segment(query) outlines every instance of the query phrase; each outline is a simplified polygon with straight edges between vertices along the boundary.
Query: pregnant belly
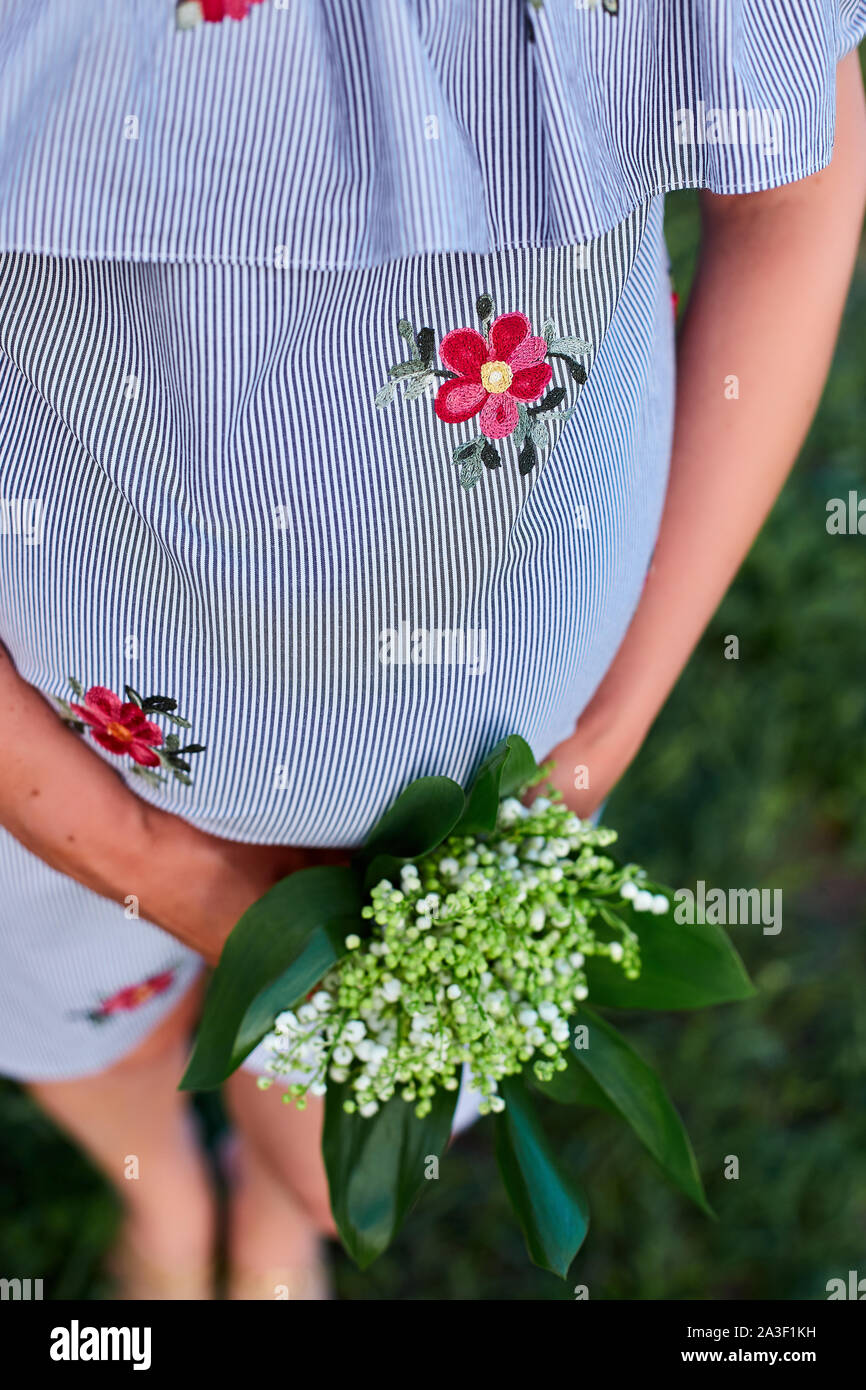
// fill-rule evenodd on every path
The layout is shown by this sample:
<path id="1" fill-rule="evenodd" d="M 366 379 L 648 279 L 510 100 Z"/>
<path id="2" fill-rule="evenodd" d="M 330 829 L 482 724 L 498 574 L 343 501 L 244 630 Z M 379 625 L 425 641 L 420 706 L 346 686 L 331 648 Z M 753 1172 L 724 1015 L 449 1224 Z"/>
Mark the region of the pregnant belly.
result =
<path id="1" fill-rule="evenodd" d="M 637 601 L 654 545 L 666 479 L 672 387 L 669 301 L 660 268 L 660 218 L 641 210 L 628 243 L 632 266 L 609 256 L 591 278 L 568 249 L 417 258 L 368 272 L 274 273 L 240 268 L 66 262 L 50 258 L 0 258 L 0 304 L 7 272 L 21 312 L 6 321 L 0 377 L 1 496 L 29 504 L 3 516 L 39 517 L 39 536 L 0 532 L 0 632 L 21 674 L 80 724 L 80 735 L 145 798 L 217 834 L 241 840 L 322 845 L 356 844 L 406 780 L 429 772 L 465 780 L 490 746 L 508 731 L 524 734 L 540 758 L 568 733 L 616 652 Z M 591 344 L 589 376 L 569 420 L 556 419 L 528 474 L 518 464 L 505 399 L 538 346 L 503 343 L 479 376 L 499 460 L 466 488 L 452 450 L 478 423 L 459 424 L 422 395 L 380 409 L 375 399 L 400 351 L 394 321 L 411 306 L 415 326 L 435 321 L 438 333 L 471 322 L 482 287 L 501 310 L 520 305 L 534 329 L 547 318 Z M 466 402 L 447 377 L 451 414 Z M 598 292 L 612 265 L 623 281 Z"/>

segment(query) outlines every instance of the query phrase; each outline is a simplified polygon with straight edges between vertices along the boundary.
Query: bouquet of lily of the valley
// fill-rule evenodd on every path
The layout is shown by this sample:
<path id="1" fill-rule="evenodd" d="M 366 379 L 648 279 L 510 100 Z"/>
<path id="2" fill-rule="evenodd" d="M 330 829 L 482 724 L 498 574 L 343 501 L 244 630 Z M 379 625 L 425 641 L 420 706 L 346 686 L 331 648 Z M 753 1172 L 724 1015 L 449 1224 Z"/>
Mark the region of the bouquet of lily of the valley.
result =
<path id="1" fill-rule="evenodd" d="M 608 852 L 616 833 L 576 818 L 553 792 L 526 806 L 517 798 L 543 778 L 526 742 L 512 735 L 496 746 L 466 792 L 448 777 L 420 777 L 403 791 L 347 867 L 315 867 L 287 876 L 243 915 L 227 942 L 209 990 L 195 1050 L 182 1084 L 187 1090 L 217 1087 L 263 1039 L 269 1058 L 261 1085 L 283 1082 L 285 1099 L 303 1107 L 308 1093 L 326 1098 L 322 1145 L 334 1216 L 345 1247 L 363 1268 L 389 1245 L 449 1140 L 460 1081 L 468 1071 L 481 1113 L 492 1113 L 500 1174 L 534 1262 L 564 1277 L 587 1231 L 588 1209 L 583 1190 L 546 1141 L 533 1092 L 565 1104 L 600 1107 L 626 1120 L 671 1180 L 709 1211 L 688 1137 L 657 1076 L 597 1008 L 682 1009 L 741 999 L 752 992 L 744 967 L 724 932 L 716 926 L 675 924 L 669 891 L 651 883 L 638 865 L 619 864 Z"/>

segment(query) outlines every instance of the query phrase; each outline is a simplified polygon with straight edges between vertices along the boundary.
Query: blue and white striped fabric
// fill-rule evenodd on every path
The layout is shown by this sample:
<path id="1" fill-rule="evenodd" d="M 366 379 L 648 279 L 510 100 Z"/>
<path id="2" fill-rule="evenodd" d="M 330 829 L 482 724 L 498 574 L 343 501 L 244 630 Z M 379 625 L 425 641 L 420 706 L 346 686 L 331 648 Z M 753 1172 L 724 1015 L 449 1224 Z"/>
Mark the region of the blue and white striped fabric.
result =
<path id="1" fill-rule="evenodd" d="M 2 0 L 0 35 L 0 248 L 95 257 L 247 264 L 329 268 L 372 265 L 418 252 L 575 244 L 610 229 L 653 194 L 698 185 L 723 193 L 752 191 L 801 178 L 828 162 L 833 147 L 835 62 L 866 31 L 866 0 L 621 0 L 616 18 L 594 0 L 303 0 L 257 6 L 247 18 L 177 33 L 169 0 Z M 732 113 L 749 126 L 744 140 L 727 141 L 729 122 L 711 113 Z"/>
<path id="2" fill-rule="evenodd" d="M 51 700 L 82 704 L 67 683 L 169 696 L 192 725 L 191 777 L 142 777 L 125 719 L 96 711 L 80 735 L 148 801 L 218 835 L 247 842 L 353 846 L 409 778 L 439 772 L 463 780 L 503 733 L 521 730 L 541 758 L 568 733 L 607 669 L 637 604 L 657 533 L 667 474 L 673 403 L 673 328 L 658 190 L 690 181 L 741 192 L 806 175 L 831 155 L 834 59 L 866 26 L 860 3 L 730 5 L 621 0 L 620 12 L 517 0 L 296 0 L 285 10 L 263 5 L 244 20 L 175 34 L 169 0 L 5 2 L 0 29 L 0 635 L 22 677 Z M 0 831 L 0 1071 L 21 1078 L 65 1078 L 99 1070 L 134 1047 L 187 987 L 201 965 L 191 951 L 51 869 Z M 524 314 L 527 335 L 480 371 L 500 405 L 523 371 L 542 372 L 520 409 L 549 389 L 563 396 L 543 419 L 523 413 L 534 453 L 504 427 L 487 438 L 496 463 L 471 480 L 454 451 L 478 437 L 478 416 L 451 424 L 426 386 L 449 390 L 447 333 L 478 325 L 482 297 L 488 317 Z M 669 113 L 700 95 L 780 107 L 783 138 L 775 148 L 699 143 L 707 118 L 696 109 L 693 145 L 672 143 Z M 388 379 L 410 351 L 403 321 L 432 330 L 434 381 L 415 369 Z M 147 717 L 164 750 L 171 723 L 158 709 Z"/>

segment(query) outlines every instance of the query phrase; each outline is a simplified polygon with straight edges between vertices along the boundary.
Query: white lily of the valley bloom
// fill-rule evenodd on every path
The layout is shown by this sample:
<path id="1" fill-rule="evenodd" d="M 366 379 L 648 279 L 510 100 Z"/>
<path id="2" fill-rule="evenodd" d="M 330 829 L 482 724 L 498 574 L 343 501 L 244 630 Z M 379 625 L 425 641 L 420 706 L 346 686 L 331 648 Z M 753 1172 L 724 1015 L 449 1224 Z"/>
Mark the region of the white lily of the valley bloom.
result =
<path id="1" fill-rule="evenodd" d="M 384 879 L 374 888 L 362 915 L 369 923 L 367 936 L 352 932 L 346 939 L 347 955 L 326 976 L 308 1002 L 281 1014 L 266 1042 L 266 1085 L 274 1076 L 285 1076 L 290 1098 L 324 1094 L 329 1083 L 351 1087 L 346 1106 L 369 1118 L 396 1095 L 426 1114 L 438 1090 L 457 1091 L 464 1062 L 469 1064 L 482 1095 L 482 1109 L 500 1111 L 504 1104 L 496 1089 L 501 1078 L 521 1072 L 529 1059 L 541 1080 L 562 1067 L 570 1033 L 569 1018 L 588 993 L 584 969 L 586 956 L 606 952 L 632 979 L 637 972 L 637 937 L 623 924 L 621 941 L 606 943 L 596 938 L 587 912 L 575 906 L 571 882 L 586 886 L 588 903 L 595 893 L 637 899 L 640 891 L 602 852 L 612 834 L 582 821 L 543 796 L 530 811 L 514 798 L 501 807 L 495 836 L 454 836 L 441 851 L 400 869 L 399 887 Z M 301 1069 L 311 1079 L 307 1085 L 290 1078 Z"/>

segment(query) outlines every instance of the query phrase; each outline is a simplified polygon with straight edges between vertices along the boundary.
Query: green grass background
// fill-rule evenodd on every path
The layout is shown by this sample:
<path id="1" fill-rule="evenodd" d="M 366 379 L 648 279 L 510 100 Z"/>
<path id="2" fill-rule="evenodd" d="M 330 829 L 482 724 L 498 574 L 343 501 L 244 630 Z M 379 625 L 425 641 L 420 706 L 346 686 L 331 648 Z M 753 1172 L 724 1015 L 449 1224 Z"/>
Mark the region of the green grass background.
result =
<path id="1" fill-rule="evenodd" d="M 479 1123 L 452 1148 L 394 1247 L 363 1276 L 339 1253 L 334 1259 L 338 1297 L 357 1299 L 540 1300 L 574 1298 L 574 1285 L 587 1284 L 592 1299 L 820 1299 L 828 1279 L 866 1268 L 866 969 L 862 935 L 866 881 L 866 661 L 866 538 L 827 536 L 826 499 L 863 487 L 866 413 L 866 257 L 860 258 L 829 385 L 801 458 L 767 525 L 634 765 L 610 800 L 605 819 L 620 830 L 623 851 L 669 883 L 784 889 L 784 928 L 775 938 L 747 925 L 731 931 L 760 990 L 754 1002 L 703 1013 L 622 1019 L 633 1042 L 660 1069 L 691 1133 L 717 1223 L 706 1219 L 666 1184 L 631 1134 L 604 1115 L 544 1105 L 550 1134 L 591 1195 L 592 1229 L 566 1283 L 531 1267 L 497 1177 L 488 1122 Z M 44 1278 L 46 1298 L 104 1297 L 102 1262 L 118 1221 L 115 1201 L 101 1180 L 13 1084 L 0 1085 L 0 1275 Z M 676 284 L 686 290 L 698 235 L 695 195 L 677 194 L 668 199 L 667 228 Z M 222 1121 L 210 1099 L 200 1108 L 211 1138 Z M 740 636 L 740 660 L 723 660 L 724 635 Z M 722 1175 L 728 1154 L 739 1158 L 739 1180 Z"/>

